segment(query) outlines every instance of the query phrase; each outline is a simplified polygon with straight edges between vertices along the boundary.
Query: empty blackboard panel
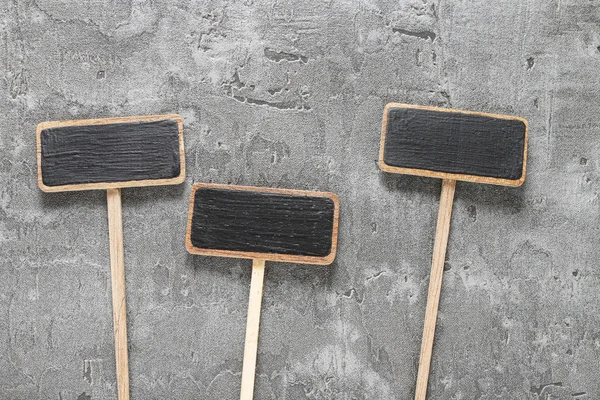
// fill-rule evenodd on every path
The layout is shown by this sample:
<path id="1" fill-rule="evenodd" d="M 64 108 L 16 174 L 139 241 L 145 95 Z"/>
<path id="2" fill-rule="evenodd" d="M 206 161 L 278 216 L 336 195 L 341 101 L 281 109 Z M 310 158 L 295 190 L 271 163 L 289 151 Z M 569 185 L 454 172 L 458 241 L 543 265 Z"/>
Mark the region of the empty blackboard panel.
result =
<path id="1" fill-rule="evenodd" d="M 149 117 L 103 120 L 89 120 L 55 123 L 41 123 L 38 134 L 41 188 L 54 188 L 74 185 L 79 189 L 93 188 L 104 189 L 109 187 L 102 185 L 114 183 L 160 181 L 162 185 L 170 183 L 165 181 L 183 177 L 181 120 L 177 115 L 171 118 L 153 119 Z M 117 186 L 125 187 L 130 185 L 124 184 Z"/>
<path id="2" fill-rule="evenodd" d="M 198 248 L 267 253 L 323 257 L 331 253 L 335 202 L 327 197 L 296 196 L 287 194 L 214 188 L 200 188 L 195 192 L 194 207 L 191 228 L 191 243 Z"/>
<path id="3" fill-rule="evenodd" d="M 515 186 L 522 183 L 525 171 L 527 124 L 522 118 L 410 105 L 398 105 L 392 104 L 385 109 L 381 157 L 382 169 L 387 171 L 438 177 L 449 179 L 483 181 L 487 178 L 487 183 L 505 184 Z M 393 171 L 394 168 L 406 169 Z M 420 174 L 416 171 L 427 171 Z M 481 177 L 485 179 L 472 178 Z"/>

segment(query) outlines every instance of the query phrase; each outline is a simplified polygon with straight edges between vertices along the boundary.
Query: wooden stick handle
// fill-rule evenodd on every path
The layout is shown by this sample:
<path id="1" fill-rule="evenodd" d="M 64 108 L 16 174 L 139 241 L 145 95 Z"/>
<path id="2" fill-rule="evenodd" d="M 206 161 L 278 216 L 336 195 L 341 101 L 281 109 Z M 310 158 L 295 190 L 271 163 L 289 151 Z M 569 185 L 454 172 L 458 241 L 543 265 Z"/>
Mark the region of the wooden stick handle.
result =
<path id="1" fill-rule="evenodd" d="M 129 400 L 128 348 L 127 343 L 126 309 L 125 290 L 125 280 L 122 224 L 121 193 L 120 189 L 107 189 L 108 218 L 110 250 L 112 293 L 113 321 L 116 363 L 117 386 L 118 396 L 118 400 Z"/>
<path id="2" fill-rule="evenodd" d="M 260 260 L 254 259 L 253 264 L 249 301 L 244 352 L 240 400 L 252 400 L 253 398 L 258 342 L 261 309 L 265 264 L 265 260 Z"/>
<path id="3" fill-rule="evenodd" d="M 437 317 L 444 265 L 450 225 L 453 203 L 456 181 L 444 179 L 442 185 L 433 255 L 423 333 L 418 373 L 415 396 L 415 400 L 425 400 L 426 396 L 435 330 Z"/>

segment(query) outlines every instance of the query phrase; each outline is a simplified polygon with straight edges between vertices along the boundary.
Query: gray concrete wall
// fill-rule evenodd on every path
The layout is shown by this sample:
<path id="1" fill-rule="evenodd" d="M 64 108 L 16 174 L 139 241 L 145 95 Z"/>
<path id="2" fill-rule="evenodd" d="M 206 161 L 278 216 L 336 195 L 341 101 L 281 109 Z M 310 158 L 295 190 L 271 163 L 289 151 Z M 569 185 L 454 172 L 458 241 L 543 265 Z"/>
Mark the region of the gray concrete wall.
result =
<path id="1" fill-rule="evenodd" d="M 517 189 L 458 183 L 430 382 L 430 399 L 600 399 L 600 5 L 597 0 L 401 1 L 218 1 L 116 1 L 0 0 L 0 399 L 116 399 L 105 194 L 101 192 L 46 194 L 37 189 L 34 132 L 39 121 L 177 112 L 184 117 L 188 176 L 185 184 L 175 187 L 127 189 L 123 193 L 131 385 L 132 399 L 234 399 L 238 397 L 250 270 L 249 261 L 190 256 L 183 247 L 188 199 L 192 182 L 214 182 L 335 191 L 342 201 L 338 258 L 330 267 L 268 263 L 256 384 L 256 399 L 410 399 L 414 391 L 440 185 L 439 180 L 386 175 L 376 165 L 383 105 L 391 100 L 524 116 L 530 123 L 528 180 Z"/>

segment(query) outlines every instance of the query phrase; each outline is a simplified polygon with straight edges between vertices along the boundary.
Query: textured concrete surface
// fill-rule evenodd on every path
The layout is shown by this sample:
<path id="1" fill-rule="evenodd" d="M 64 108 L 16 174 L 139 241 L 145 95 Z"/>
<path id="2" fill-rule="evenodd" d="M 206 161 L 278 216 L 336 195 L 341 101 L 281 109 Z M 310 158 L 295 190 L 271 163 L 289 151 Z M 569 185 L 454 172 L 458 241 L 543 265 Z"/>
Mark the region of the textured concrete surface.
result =
<path id="1" fill-rule="evenodd" d="M 529 177 L 522 189 L 458 183 L 430 384 L 431 399 L 600 399 L 600 3 L 596 0 L 347 1 L 239 0 L 222 1 L 0 0 L 0 399 L 116 400 L 105 193 L 97 192 L 46 194 L 37 189 L 34 132 L 39 121 L 178 112 L 184 117 L 188 176 L 183 186 L 124 190 L 123 196 L 132 399 L 234 399 L 238 396 L 250 268 L 249 261 L 189 256 L 183 246 L 188 198 L 192 182 L 205 181 L 336 191 L 342 200 L 338 259 L 330 268 L 270 263 L 267 269 L 255 399 L 410 399 L 414 390 L 440 181 L 380 173 L 376 164 L 382 108 L 387 101 L 399 101 L 526 116 L 530 123 Z"/>

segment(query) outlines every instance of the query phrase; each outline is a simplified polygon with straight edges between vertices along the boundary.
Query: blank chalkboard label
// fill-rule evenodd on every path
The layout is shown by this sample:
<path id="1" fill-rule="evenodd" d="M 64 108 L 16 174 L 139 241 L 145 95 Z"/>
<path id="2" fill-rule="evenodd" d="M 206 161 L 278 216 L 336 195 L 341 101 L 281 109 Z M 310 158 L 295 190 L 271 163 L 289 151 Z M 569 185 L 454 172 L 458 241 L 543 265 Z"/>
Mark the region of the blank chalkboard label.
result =
<path id="1" fill-rule="evenodd" d="M 151 116 L 71 121 L 47 122 L 39 124 L 37 130 L 38 152 L 38 179 L 41 190 L 53 191 L 118 188 L 122 187 L 159 185 L 181 183 L 185 176 L 185 169 L 183 147 L 182 122 L 178 115 Z"/>
<path id="2" fill-rule="evenodd" d="M 322 264 L 329 264 L 335 256 L 337 237 L 337 225 L 339 208 L 337 196 L 331 193 L 209 184 L 199 184 L 194 186 L 190 207 L 186 243 L 189 253 L 233 257 Z"/>
<path id="3" fill-rule="evenodd" d="M 525 178 L 528 125 L 525 119 L 517 117 L 402 104 L 387 104 L 384 113 L 380 154 L 380 166 L 383 171 L 460 180 L 515 186 L 522 184 Z"/>

